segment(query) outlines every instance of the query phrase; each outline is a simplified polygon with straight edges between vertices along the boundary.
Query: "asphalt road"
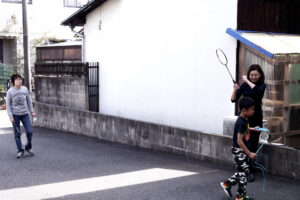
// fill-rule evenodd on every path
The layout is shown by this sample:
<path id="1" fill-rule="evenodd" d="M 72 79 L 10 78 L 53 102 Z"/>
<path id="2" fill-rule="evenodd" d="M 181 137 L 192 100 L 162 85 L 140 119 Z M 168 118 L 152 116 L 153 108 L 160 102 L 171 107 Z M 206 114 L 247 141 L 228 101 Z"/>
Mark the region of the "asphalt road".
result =
<path id="1" fill-rule="evenodd" d="M 60 132 L 48 129 L 34 128 L 34 136 L 33 141 L 35 156 L 16 160 L 16 147 L 13 136 L 12 129 L 7 122 L 5 127 L 1 120 L 0 137 L 0 200 L 7 200 L 63 199 L 78 200 L 130 200 L 134 199 L 141 200 L 221 200 L 228 199 L 219 185 L 220 180 L 229 177 L 235 170 L 208 162 L 189 159 L 181 156 L 165 153 L 152 151 L 124 145 L 112 143 L 92 138 Z M 258 177 L 256 181 L 248 184 L 248 194 L 256 199 L 267 200 L 291 200 L 300 199 L 300 182 L 280 177 L 269 176 L 265 192 L 262 191 L 262 178 Z M 232 192 L 235 193 L 237 188 L 235 187 Z"/>

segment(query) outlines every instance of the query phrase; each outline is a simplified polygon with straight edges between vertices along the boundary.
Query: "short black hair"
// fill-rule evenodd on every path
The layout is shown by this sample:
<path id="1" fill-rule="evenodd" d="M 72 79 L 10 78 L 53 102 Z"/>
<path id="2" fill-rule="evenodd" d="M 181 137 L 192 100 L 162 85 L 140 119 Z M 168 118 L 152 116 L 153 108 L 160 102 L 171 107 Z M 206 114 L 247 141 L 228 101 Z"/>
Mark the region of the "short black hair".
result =
<path id="1" fill-rule="evenodd" d="M 20 78 L 23 80 L 22 76 L 19 74 L 13 74 L 11 77 L 11 81 L 14 87 L 14 83 L 15 79 Z"/>
<path id="2" fill-rule="evenodd" d="M 239 106 L 240 110 L 244 109 L 248 109 L 252 106 L 255 105 L 255 102 L 252 98 L 248 97 L 243 97 L 239 102 Z"/>

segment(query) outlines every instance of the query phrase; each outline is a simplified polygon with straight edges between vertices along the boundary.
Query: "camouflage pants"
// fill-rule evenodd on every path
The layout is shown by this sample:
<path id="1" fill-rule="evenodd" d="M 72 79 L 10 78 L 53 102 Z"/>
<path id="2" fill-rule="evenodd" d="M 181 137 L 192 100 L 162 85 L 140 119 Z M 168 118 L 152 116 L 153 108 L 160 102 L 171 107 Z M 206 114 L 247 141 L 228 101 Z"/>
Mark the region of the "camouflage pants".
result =
<path id="1" fill-rule="evenodd" d="M 234 185 L 238 184 L 238 188 L 237 195 L 242 196 L 246 195 L 247 177 L 249 173 L 249 165 L 250 159 L 242 149 L 240 148 L 233 147 L 232 150 L 234 160 L 236 164 L 236 166 L 237 172 L 226 181 L 230 183 L 230 185 Z"/>

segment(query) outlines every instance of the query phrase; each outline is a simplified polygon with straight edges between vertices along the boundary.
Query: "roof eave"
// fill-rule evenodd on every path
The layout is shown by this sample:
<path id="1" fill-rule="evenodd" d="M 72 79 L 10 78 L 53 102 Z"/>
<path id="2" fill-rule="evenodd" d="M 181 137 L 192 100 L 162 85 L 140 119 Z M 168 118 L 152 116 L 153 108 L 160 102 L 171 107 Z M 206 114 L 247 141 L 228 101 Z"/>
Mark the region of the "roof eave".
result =
<path id="1" fill-rule="evenodd" d="M 241 35 L 241 31 L 235 30 L 234 30 L 231 28 L 227 28 L 226 33 L 230 35 L 238 40 L 243 43 L 254 49 L 259 52 L 273 59 L 274 58 L 274 54 L 258 46 L 245 38 Z"/>
<path id="2" fill-rule="evenodd" d="M 108 0 L 94 0 L 92 1 L 91 1 L 83 7 L 81 8 L 69 17 L 62 22 L 61 21 L 61 25 L 69 26 L 73 27 L 78 26 L 84 26 L 84 25 L 86 22 L 86 15 L 93 11 L 95 9 L 100 6 L 105 2 Z"/>

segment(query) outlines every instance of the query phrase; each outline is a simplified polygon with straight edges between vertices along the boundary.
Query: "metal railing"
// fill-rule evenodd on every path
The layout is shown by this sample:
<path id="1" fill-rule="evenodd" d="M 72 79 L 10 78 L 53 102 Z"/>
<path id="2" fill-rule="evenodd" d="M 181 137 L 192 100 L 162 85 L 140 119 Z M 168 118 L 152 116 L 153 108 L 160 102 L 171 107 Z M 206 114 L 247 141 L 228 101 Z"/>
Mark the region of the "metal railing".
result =
<path id="1" fill-rule="evenodd" d="M 97 62 L 95 63 L 87 63 L 88 75 L 87 73 L 88 81 L 88 92 L 89 106 L 89 110 L 95 112 L 99 112 L 99 63 Z"/>
<path id="2" fill-rule="evenodd" d="M 35 74 L 38 75 L 51 75 L 62 76 L 66 75 L 71 76 L 76 76 L 87 75 L 87 64 L 85 63 L 36 63 L 35 66 Z"/>

